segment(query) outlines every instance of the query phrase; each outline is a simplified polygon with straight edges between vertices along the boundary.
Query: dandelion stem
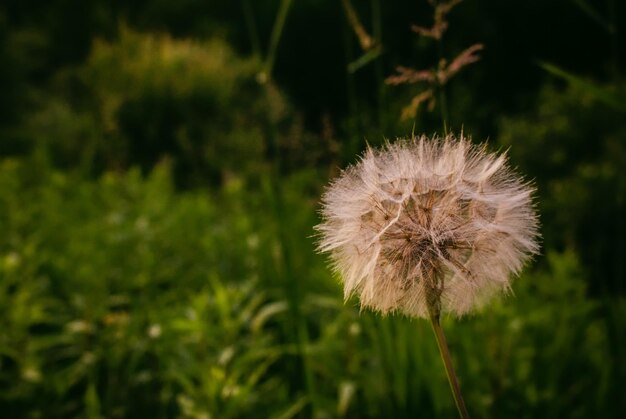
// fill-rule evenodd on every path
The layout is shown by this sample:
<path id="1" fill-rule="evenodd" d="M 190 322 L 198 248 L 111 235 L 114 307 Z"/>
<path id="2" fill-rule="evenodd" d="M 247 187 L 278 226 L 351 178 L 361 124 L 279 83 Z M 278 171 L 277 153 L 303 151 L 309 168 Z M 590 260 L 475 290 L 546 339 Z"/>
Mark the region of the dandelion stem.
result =
<path id="1" fill-rule="evenodd" d="M 463 419 L 469 419 L 469 415 L 465 405 L 452 362 L 446 339 L 440 323 L 440 315 L 438 310 L 431 310 L 430 315 L 430 321 L 434 332 L 441 357 L 445 366 L 447 376 L 459 415 Z"/>

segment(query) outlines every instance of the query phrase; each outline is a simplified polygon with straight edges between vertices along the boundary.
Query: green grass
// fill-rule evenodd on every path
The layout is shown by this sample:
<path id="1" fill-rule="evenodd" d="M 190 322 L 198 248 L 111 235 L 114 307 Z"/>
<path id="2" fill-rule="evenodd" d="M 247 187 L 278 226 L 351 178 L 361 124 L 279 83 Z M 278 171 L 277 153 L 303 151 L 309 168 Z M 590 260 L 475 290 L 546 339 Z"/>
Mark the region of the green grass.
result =
<path id="1" fill-rule="evenodd" d="M 34 174 L 28 161 L 4 160 L 0 165 L 0 219 L 3 231 L 0 242 L 0 408 L 12 417 L 138 417 L 298 417 L 375 417 L 454 416 L 454 406 L 428 322 L 359 311 L 356 300 L 343 303 L 340 287 L 314 249 L 312 226 L 316 223 L 317 173 L 305 172 L 280 179 L 283 203 L 280 216 L 271 210 L 275 196 L 233 180 L 221 191 L 175 191 L 168 165 L 161 165 L 145 178 L 137 170 L 122 174 L 107 173 L 94 182 L 47 169 Z M 516 297 L 508 297 L 479 314 L 462 320 L 443 319 L 469 411 L 475 417 L 587 417 L 593 413 L 608 417 L 617 415 L 610 390 L 623 378 L 623 370 L 613 368 L 609 337 L 600 302 L 586 298 L 584 277 L 575 252 L 549 253 L 545 269 L 532 271 L 515 283 Z M 611 318 L 623 340 L 623 314 Z M 623 313 L 624 300 L 611 299 L 612 308 Z"/>

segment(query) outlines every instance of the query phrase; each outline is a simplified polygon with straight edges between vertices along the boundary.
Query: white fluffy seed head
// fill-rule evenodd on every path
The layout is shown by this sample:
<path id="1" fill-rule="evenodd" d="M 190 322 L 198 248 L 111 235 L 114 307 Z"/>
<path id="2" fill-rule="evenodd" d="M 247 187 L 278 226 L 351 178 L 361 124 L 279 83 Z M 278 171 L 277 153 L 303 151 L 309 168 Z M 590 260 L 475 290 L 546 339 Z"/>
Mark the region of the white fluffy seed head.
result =
<path id="1" fill-rule="evenodd" d="M 383 313 L 400 312 L 410 316 L 427 317 L 433 305 L 441 312 L 463 315 L 482 305 L 495 295 L 509 290 L 510 277 L 519 273 L 526 261 L 538 251 L 538 219 L 532 203 L 534 188 L 515 174 L 508 165 L 506 156 L 488 153 L 485 146 L 473 146 L 462 134 L 458 139 L 451 135 L 444 138 L 421 137 L 389 143 L 379 150 L 368 148 L 358 163 L 348 168 L 327 189 L 322 199 L 322 222 L 316 228 L 320 234 L 319 251 L 330 252 L 333 267 L 342 277 L 346 299 L 356 293 L 362 305 Z"/>

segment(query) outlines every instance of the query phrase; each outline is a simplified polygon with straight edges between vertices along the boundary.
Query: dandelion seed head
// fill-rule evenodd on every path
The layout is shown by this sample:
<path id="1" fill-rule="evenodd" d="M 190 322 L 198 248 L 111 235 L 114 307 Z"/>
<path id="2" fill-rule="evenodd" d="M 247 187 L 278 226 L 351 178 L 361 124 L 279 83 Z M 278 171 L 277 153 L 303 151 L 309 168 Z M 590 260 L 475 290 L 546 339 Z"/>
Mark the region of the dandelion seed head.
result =
<path id="1" fill-rule="evenodd" d="M 322 199 L 322 222 L 316 228 L 321 236 L 317 247 L 322 252 L 329 252 L 333 268 L 341 275 L 346 298 L 357 294 L 362 306 L 384 313 L 400 312 L 410 316 L 428 317 L 430 306 L 436 305 L 438 311 L 461 316 L 486 303 L 494 296 L 510 290 L 510 278 L 519 273 L 527 260 L 538 251 L 538 219 L 532 203 L 534 188 L 517 175 L 508 165 L 506 155 L 489 153 L 484 146 L 473 145 L 462 135 L 457 138 L 451 135 L 444 138 L 422 137 L 388 143 L 380 150 L 368 148 L 356 164 L 347 168 L 327 189 Z"/>

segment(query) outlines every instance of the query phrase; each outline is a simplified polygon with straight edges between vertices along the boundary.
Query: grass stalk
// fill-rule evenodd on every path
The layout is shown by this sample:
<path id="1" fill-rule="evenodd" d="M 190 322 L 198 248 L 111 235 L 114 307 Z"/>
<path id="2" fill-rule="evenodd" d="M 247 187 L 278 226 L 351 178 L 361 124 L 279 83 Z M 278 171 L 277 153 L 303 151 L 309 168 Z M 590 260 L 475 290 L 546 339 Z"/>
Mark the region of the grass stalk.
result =
<path id="1" fill-rule="evenodd" d="M 377 113 L 379 129 L 383 134 L 386 131 L 384 113 L 387 108 L 385 98 L 385 90 L 386 86 L 384 82 L 384 73 L 382 60 L 380 58 L 375 61 L 375 72 L 377 87 Z M 373 36 L 376 44 L 378 45 L 382 45 L 382 16 L 380 0 L 371 0 Z"/>
<path id="2" fill-rule="evenodd" d="M 313 414 L 316 410 L 316 395 L 315 382 L 312 368 L 306 352 L 310 342 L 306 321 L 300 310 L 302 297 L 302 292 L 299 281 L 294 279 L 296 275 L 292 260 L 289 243 L 288 234 L 282 223 L 278 221 L 277 228 L 282 267 L 281 276 L 286 288 L 292 324 L 292 332 L 295 339 L 295 344 L 300 363 L 299 367 L 303 376 L 305 390 L 309 400 Z M 271 193 L 276 220 L 284 220 L 287 213 L 280 177 L 282 165 L 278 142 L 278 128 L 275 121 L 268 114 L 267 121 L 268 153 L 273 165 L 269 176 Z M 269 87 L 278 47 L 292 0 L 282 0 L 271 33 L 264 69 L 266 78 L 264 82 L 265 88 L 265 99 L 269 110 L 272 106 Z"/>
<path id="3" fill-rule="evenodd" d="M 310 407 L 314 415 L 316 409 L 316 393 L 314 376 L 310 361 L 306 352 L 310 342 L 306 321 L 300 310 L 302 298 L 302 292 L 299 281 L 295 280 L 296 275 L 289 243 L 289 233 L 280 221 L 276 225 L 278 239 L 280 246 L 280 262 L 279 276 L 286 288 L 291 320 L 291 332 L 295 340 L 295 345 L 299 360 L 299 368 L 304 380 L 304 388 L 310 402 Z M 267 126 L 268 150 L 272 165 L 269 177 L 269 185 L 272 204 L 276 220 L 283 220 L 288 216 L 282 186 L 280 182 L 281 165 L 281 156 L 278 144 L 278 129 L 271 117 L 267 116 Z M 268 81 L 265 82 L 265 97 L 268 109 L 272 106 L 270 96 Z"/>
<path id="4" fill-rule="evenodd" d="M 356 12 L 352 6 L 349 0 L 342 0 L 342 4 L 348 21 L 355 34 L 356 34 L 362 49 L 364 52 L 369 50 L 372 46 L 374 42 L 370 35 L 369 35 L 360 21 Z"/>
<path id="5" fill-rule="evenodd" d="M 444 83 L 438 82 L 437 85 L 437 89 L 439 96 L 439 102 L 440 112 L 441 116 L 444 135 L 448 135 L 448 127 L 450 123 L 449 116 L 445 87 Z M 441 63 L 445 56 L 444 51 L 444 47 L 442 37 L 437 38 L 437 45 L 438 63 Z M 438 2 L 435 3 L 437 6 Z"/>
<path id="6" fill-rule="evenodd" d="M 354 72 L 346 71 L 346 98 L 348 114 L 348 122 L 346 127 L 349 139 L 348 146 L 342 150 L 342 160 L 347 156 L 351 156 L 358 153 L 359 149 L 360 131 L 360 116 L 358 106 L 357 90 L 355 76 Z M 352 30 L 348 23 L 344 27 L 345 62 L 347 68 L 354 57 L 354 49 L 352 41 Z"/>
<path id="7" fill-rule="evenodd" d="M 268 78 L 271 76 L 275 61 L 277 48 L 283 31 L 287 15 L 293 0 L 282 0 L 274 23 L 271 35 L 265 64 L 265 72 Z"/>

